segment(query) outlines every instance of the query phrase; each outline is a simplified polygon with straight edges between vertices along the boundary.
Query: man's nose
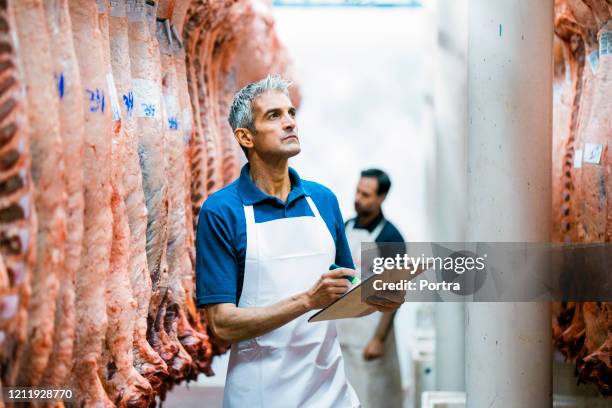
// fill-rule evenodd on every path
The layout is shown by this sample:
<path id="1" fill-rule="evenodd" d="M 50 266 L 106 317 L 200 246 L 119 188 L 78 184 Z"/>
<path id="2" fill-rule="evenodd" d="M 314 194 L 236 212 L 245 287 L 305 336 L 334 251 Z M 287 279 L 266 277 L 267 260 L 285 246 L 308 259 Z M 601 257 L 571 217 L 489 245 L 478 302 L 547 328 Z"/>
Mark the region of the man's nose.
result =
<path id="1" fill-rule="evenodd" d="M 283 128 L 286 130 L 291 130 L 295 129 L 296 125 L 295 117 L 294 119 L 291 115 L 286 115 L 285 118 L 283 125 Z"/>

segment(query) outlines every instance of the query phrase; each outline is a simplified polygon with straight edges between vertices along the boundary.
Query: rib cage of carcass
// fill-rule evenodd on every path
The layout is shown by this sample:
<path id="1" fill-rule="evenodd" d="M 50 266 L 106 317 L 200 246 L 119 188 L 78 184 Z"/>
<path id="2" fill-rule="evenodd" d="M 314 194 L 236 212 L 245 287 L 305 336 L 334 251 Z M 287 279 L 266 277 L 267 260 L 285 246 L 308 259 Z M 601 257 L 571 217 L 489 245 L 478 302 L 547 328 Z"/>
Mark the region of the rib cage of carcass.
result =
<path id="1" fill-rule="evenodd" d="M 203 199 L 238 176 L 242 154 L 226 121 L 233 93 L 247 83 L 275 72 L 291 77 L 288 56 L 276 36 L 269 2 L 262 0 L 0 0 L 0 372 L 2 385 L 72 388 L 78 406 L 145 407 L 157 404 L 176 383 L 193 380 L 201 373 L 211 375 L 212 354 L 223 352 L 211 344 L 204 315 L 196 309 L 194 296 L 195 224 Z"/>
<path id="2" fill-rule="evenodd" d="M 553 175 L 553 236 L 558 242 L 599 243 L 612 241 L 612 99 L 609 94 L 612 87 L 612 2 L 608 0 L 555 0 L 555 43 Z M 553 341 L 566 358 L 575 362 L 578 382 L 594 383 L 604 395 L 612 395 L 612 303 L 592 302 L 566 302 L 554 304 L 553 329 Z"/>

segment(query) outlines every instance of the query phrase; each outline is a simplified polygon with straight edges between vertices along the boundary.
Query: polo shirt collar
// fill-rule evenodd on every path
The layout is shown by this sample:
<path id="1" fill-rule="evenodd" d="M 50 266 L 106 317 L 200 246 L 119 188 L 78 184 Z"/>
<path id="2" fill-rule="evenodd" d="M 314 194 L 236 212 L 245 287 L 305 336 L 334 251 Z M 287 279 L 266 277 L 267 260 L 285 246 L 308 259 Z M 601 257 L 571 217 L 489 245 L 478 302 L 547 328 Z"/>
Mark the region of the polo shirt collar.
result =
<path id="1" fill-rule="evenodd" d="M 357 218 L 355 218 L 354 228 L 361 229 L 365 229 L 369 231 L 370 233 L 374 231 L 374 230 L 379 224 L 379 223 L 383 221 L 384 217 L 382 210 L 381 210 L 380 214 L 373 220 L 370 223 L 366 225 L 358 225 L 357 220 Z"/>
<path id="2" fill-rule="evenodd" d="M 291 189 L 286 202 L 282 202 L 281 200 L 262 191 L 254 184 L 249 174 L 250 167 L 248 163 L 242 167 L 238 183 L 238 191 L 244 206 L 245 205 L 252 205 L 269 200 L 281 205 L 288 205 L 299 198 L 304 196 L 309 195 L 305 188 L 299 175 L 293 168 L 289 167 L 289 175 L 291 183 Z"/>

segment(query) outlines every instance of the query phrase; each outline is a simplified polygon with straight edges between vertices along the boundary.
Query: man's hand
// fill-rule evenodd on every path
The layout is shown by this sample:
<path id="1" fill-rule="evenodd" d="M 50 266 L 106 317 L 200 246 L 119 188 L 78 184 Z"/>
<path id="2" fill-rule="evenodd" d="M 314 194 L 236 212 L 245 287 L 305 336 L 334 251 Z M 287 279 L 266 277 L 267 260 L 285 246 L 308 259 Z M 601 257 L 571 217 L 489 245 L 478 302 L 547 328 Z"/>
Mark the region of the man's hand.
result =
<path id="1" fill-rule="evenodd" d="M 379 358 L 383 356 L 385 351 L 384 342 L 374 336 L 366 346 L 363 352 L 363 356 L 364 360 L 369 361 Z"/>
<path id="2" fill-rule="evenodd" d="M 340 268 L 326 272 L 323 274 L 307 293 L 310 309 L 320 309 L 325 307 L 335 300 L 342 296 L 350 288 L 350 282 L 343 276 L 355 276 L 355 271 L 345 268 Z"/>

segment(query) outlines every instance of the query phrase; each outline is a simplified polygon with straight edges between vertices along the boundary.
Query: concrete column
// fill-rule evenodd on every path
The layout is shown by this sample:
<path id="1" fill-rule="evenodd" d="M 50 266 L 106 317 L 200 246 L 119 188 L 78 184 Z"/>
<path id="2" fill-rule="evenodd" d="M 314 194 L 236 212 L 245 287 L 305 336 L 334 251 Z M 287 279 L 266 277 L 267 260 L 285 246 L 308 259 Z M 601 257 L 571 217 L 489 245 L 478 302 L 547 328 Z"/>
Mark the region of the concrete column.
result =
<path id="1" fill-rule="evenodd" d="M 467 150 L 468 112 L 467 96 L 468 0 L 439 0 L 436 12 L 437 27 L 436 62 L 434 66 L 434 102 L 436 153 L 435 212 L 436 210 L 435 240 L 441 242 L 460 242 L 465 240 L 467 185 Z"/>
<path id="2" fill-rule="evenodd" d="M 435 380 L 436 390 L 441 391 L 465 391 L 465 379 L 464 374 L 465 370 L 464 313 L 464 304 L 456 302 L 440 302 L 436 304 L 435 313 L 435 326 L 436 330 L 435 351 Z"/>
<path id="3" fill-rule="evenodd" d="M 549 241 L 551 198 L 552 80 L 553 0 L 469 0 L 468 74 L 468 214 L 467 241 Z M 466 310 L 466 377 L 467 407 L 475 408 L 551 407 L 551 360 L 550 305 L 546 303 L 469 303 Z"/>
<path id="4" fill-rule="evenodd" d="M 436 17 L 437 30 L 436 53 L 436 63 L 434 67 L 434 105 L 436 148 L 436 173 L 435 192 L 436 216 L 435 241 L 444 242 L 465 242 L 467 186 L 467 60 L 468 26 L 468 0 L 437 0 Z M 465 391 L 465 378 L 464 303 L 440 302 L 435 305 L 435 326 L 436 330 L 435 355 L 435 385 L 437 391 Z"/>

